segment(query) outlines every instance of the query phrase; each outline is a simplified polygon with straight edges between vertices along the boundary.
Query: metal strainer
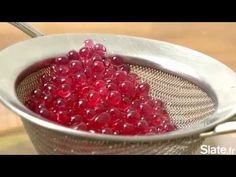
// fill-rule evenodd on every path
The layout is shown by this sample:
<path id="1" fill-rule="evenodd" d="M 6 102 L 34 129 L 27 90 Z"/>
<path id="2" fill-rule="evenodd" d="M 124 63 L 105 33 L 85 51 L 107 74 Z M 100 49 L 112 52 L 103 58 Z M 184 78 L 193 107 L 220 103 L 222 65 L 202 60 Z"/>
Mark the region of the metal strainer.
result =
<path id="1" fill-rule="evenodd" d="M 20 115 L 27 131 L 37 151 L 41 154 L 191 154 L 200 146 L 205 137 L 225 133 L 229 133 L 236 130 L 236 122 L 221 123 L 232 117 L 236 112 L 236 74 L 224 65 L 210 57 L 190 49 L 169 43 L 141 38 L 120 35 L 98 34 L 65 34 L 45 36 L 23 23 L 14 23 L 14 25 L 33 37 L 40 36 L 36 38 L 21 42 L 4 49 L 0 53 L 0 100 L 10 109 Z M 75 130 L 61 126 L 40 117 L 25 107 L 24 103 L 29 97 L 29 93 L 38 86 L 38 77 L 47 72 L 48 65 L 39 63 L 43 59 L 63 54 L 72 49 L 76 49 L 80 48 L 84 40 L 91 38 L 96 41 L 104 44 L 110 53 L 122 55 L 131 66 L 133 72 L 137 73 L 143 81 L 147 81 L 151 87 L 151 95 L 164 101 L 173 121 L 178 127 L 177 131 L 172 132 L 161 135 L 145 136 L 119 136 L 96 134 Z"/>

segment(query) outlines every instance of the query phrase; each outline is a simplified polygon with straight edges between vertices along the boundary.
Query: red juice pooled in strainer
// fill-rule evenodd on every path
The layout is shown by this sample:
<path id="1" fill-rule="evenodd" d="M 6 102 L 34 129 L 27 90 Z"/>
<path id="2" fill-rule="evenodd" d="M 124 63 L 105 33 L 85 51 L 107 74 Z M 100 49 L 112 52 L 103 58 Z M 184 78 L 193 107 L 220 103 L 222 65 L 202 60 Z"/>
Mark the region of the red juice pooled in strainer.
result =
<path id="1" fill-rule="evenodd" d="M 101 44 L 97 44 L 92 40 L 85 40 L 85 46 L 78 51 L 73 50 L 68 52 L 66 56 L 61 56 L 54 59 L 53 63 L 50 67 L 50 75 L 43 75 L 40 79 L 39 88 L 32 92 L 30 98 L 26 104 L 28 108 L 47 119 L 73 129 L 105 134 L 122 135 L 152 135 L 164 133 L 176 130 L 176 126 L 171 122 L 170 117 L 162 101 L 152 98 L 149 94 L 150 87 L 148 83 L 141 83 L 139 77 L 130 71 L 130 66 L 126 64 L 121 56 L 106 56 L 106 47 Z"/>

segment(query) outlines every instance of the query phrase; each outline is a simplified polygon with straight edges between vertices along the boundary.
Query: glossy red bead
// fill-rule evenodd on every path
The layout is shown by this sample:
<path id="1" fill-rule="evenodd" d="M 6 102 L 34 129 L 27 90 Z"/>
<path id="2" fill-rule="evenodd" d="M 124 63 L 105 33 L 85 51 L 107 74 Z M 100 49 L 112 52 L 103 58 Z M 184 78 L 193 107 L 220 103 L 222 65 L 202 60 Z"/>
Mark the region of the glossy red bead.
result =
<path id="1" fill-rule="evenodd" d="M 96 42 L 91 39 L 87 39 L 86 41 L 85 39 L 84 45 L 85 43 L 85 47 L 89 48 L 93 48 L 96 43 L 94 43 Z"/>
<path id="2" fill-rule="evenodd" d="M 106 87 L 106 82 L 102 80 L 98 80 L 94 82 L 96 83 L 94 85 L 95 89 L 99 90 L 100 89 L 104 87 Z"/>
<path id="3" fill-rule="evenodd" d="M 105 67 L 103 62 L 101 61 L 94 61 L 93 64 L 93 71 L 97 73 L 103 73 L 105 71 Z"/>
<path id="4" fill-rule="evenodd" d="M 111 128 L 103 128 L 101 131 L 102 134 L 113 134 L 113 132 Z"/>
<path id="5" fill-rule="evenodd" d="M 131 69 L 129 65 L 128 64 L 124 64 L 120 66 L 120 68 L 121 70 L 126 72 L 129 73 L 130 73 Z"/>
<path id="6" fill-rule="evenodd" d="M 107 100 L 111 105 L 115 106 L 119 104 L 121 100 L 121 98 L 122 98 L 120 93 L 117 91 L 111 91 L 108 96 L 107 99 Z"/>
<path id="7" fill-rule="evenodd" d="M 58 57 L 56 58 L 55 59 L 55 63 L 61 65 L 67 64 L 69 61 L 68 57 Z"/>
<path id="8" fill-rule="evenodd" d="M 83 66 L 81 61 L 77 60 L 71 60 L 69 64 L 69 68 L 71 73 L 79 72 L 83 71 Z"/>
<path id="9" fill-rule="evenodd" d="M 114 77 L 117 83 L 119 83 L 126 80 L 127 76 L 127 72 L 125 71 L 116 71 L 114 75 Z"/>
<path id="10" fill-rule="evenodd" d="M 132 124 L 138 124 L 136 123 L 140 120 L 140 116 L 139 113 L 138 113 L 135 111 L 130 111 L 129 113 L 128 111 L 126 118 L 127 122 L 131 123 Z"/>
<path id="11" fill-rule="evenodd" d="M 53 68 L 54 72 L 58 75 L 60 76 L 64 76 L 68 75 L 69 71 L 69 67 L 65 65 L 54 65 Z"/>
<path id="12" fill-rule="evenodd" d="M 111 57 L 111 60 L 112 64 L 119 66 L 125 63 L 124 62 L 124 61 L 122 57 L 118 56 L 115 56 Z"/>
<path id="13" fill-rule="evenodd" d="M 131 103 L 131 99 L 128 97 L 124 96 L 124 98 L 123 96 L 119 104 L 119 108 L 124 111 L 125 111 L 129 108 L 127 107 L 130 107 Z"/>
<path id="14" fill-rule="evenodd" d="M 110 119 L 110 114 L 106 112 L 104 112 L 98 115 L 94 118 L 94 122 L 95 126 L 99 127 L 104 126 L 104 125 L 109 123 Z"/>
<path id="15" fill-rule="evenodd" d="M 125 82 L 121 82 L 119 85 L 119 89 L 122 94 L 129 95 L 133 95 L 135 92 L 135 88 L 133 84 L 129 81 L 123 81 Z"/>
<path id="16" fill-rule="evenodd" d="M 146 83 L 142 83 L 136 86 L 136 93 L 138 97 L 145 96 L 147 96 L 149 93 L 150 88 L 149 84 Z"/>
<path id="17" fill-rule="evenodd" d="M 95 52 L 100 55 L 103 56 L 106 54 L 106 49 L 104 45 L 100 44 L 95 44 L 94 47 Z"/>
<path id="18" fill-rule="evenodd" d="M 72 50 L 68 52 L 67 55 L 68 59 L 71 60 L 78 60 L 79 59 L 79 55 L 77 51 L 73 50 Z"/>
<path id="19" fill-rule="evenodd" d="M 88 57 L 90 53 L 90 49 L 88 47 L 84 47 L 80 49 L 78 54 L 80 58 L 87 58 Z"/>
<path id="20" fill-rule="evenodd" d="M 82 122 L 84 121 L 82 120 L 84 120 L 82 116 L 78 115 L 73 115 L 69 117 L 70 126 L 71 125 L 76 125 L 77 123 L 77 125 Z"/>
<path id="21" fill-rule="evenodd" d="M 72 93 L 73 91 L 70 85 L 68 84 L 61 84 L 63 85 L 59 86 L 58 91 L 57 89 L 56 94 L 60 97 L 65 98 L 69 97 Z"/>
<path id="22" fill-rule="evenodd" d="M 95 106 L 99 103 L 101 98 L 98 92 L 92 90 L 90 91 L 89 92 L 87 96 L 88 104 L 91 106 Z"/>
<path id="23" fill-rule="evenodd" d="M 81 72 L 77 73 L 73 76 L 73 79 L 74 83 L 80 85 L 86 83 L 86 81 L 87 79 L 85 74 Z"/>
<path id="24" fill-rule="evenodd" d="M 109 91 L 116 90 L 118 89 L 117 85 L 114 83 L 107 83 L 107 85 L 106 86 Z"/>
<path id="25" fill-rule="evenodd" d="M 86 123 L 83 122 L 76 124 L 70 127 L 73 129 L 78 130 L 87 131 L 87 127 Z"/>
<path id="26" fill-rule="evenodd" d="M 112 107 L 109 111 L 111 117 L 113 121 L 119 120 L 121 117 L 121 112 L 118 108 Z"/>
<path id="27" fill-rule="evenodd" d="M 75 106 L 76 111 L 81 114 L 85 112 L 84 111 L 87 107 L 87 101 L 84 99 L 79 99 Z"/>

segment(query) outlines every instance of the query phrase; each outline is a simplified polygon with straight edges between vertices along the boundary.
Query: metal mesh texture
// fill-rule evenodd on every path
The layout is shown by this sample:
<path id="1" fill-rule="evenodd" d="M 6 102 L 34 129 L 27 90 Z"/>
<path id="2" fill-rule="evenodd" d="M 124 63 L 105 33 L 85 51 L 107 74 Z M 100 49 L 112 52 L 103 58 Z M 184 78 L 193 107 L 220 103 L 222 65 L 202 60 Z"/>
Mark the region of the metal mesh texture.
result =
<path id="1" fill-rule="evenodd" d="M 33 143 L 35 148 L 39 154 L 54 154 L 56 155 L 61 154 L 68 155 L 72 154 L 107 155 L 112 154 L 119 155 L 144 155 L 163 155 L 161 154 L 170 155 L 184 155 L 193 154 L 202 143 L 204 139 L 200 138 L 197 136 L 183 138 L 179 139 L 171 140 L 147 142 L 125 142 L 109 141 L 97 140 L 79 137 L 68 135 L 48 129 L 41 127 L 26 120 L 22 118 L 22 120 L 30 138 Z"/>
<path id="2" fill-rule="evenodd" d="M 67 135 L 41 127 L 23 119 L 25 127 L 37 151 L 42 154 L 191 154 L 202 143 L 203 139 L 201 139 L 197 136 L 194 137 L 180 138 L 174 140 L 149 142 L 115 142 L 81 138 Z M 197 124 L 201 120 L 212 114 L 215 110 L 214 108 L 215 104 L 213 100 L 208 96 L 209 95 L 196 85 L 180 77 L 156 69 L 135 65 L 131 65 L 132 72 L 138 74 L 142 81 L 145 81 L 149 83 L 151 87 L 151 96 L 162 100 L 166 103 L 166 107 L 171 116 L 172 121 L 176 124 L 179 129 L 182 128 Z M 38 86 L 38 79 L 43 73 L 48 73 L 48 69 L 44 68 L 27 76 L 17 85 L 16 90 L 17 95 L 23 104 L 27 101 L 30 92 Z"/>

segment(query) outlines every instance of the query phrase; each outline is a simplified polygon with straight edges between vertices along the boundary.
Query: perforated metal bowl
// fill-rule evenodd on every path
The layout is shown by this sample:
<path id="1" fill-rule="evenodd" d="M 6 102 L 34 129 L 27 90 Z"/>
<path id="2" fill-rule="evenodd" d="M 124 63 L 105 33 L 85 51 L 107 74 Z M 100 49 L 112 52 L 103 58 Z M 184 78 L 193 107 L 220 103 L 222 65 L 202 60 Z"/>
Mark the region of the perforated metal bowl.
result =
<path id="1" fill-rule="evenodd" d="M 210 57 L 190 49 L 164 42 L 127 36 L 102 34 L 63 34 L 61 35 L 55 35 L 39 37 L 18 43 L 5 49 L 0 52 L 0 98 L 3 103 L 12 110 L 21 116 L 24 125 L 37 151 L 42 154 L 189 154 L 195 151 L 204 139 L 204 135 L 206 135 L 229 132 L 236 129 L 235 123 L 233 122 L 217 125 L 228 119 L 236 113 L 236 76 L 234 72 L 221 63 Z M 171 115 L 172 120 L 176 123 L 179 130 L 161 135 L 147 136 L 120 136 L 96 134 L 71 129 L 58 125 L 40 117 L 25 107 L 24 103 L 28 98 L 30 91 L 38 86 L 37 78 L 43 73 L 47 71 L 47 66 L 38 63 L 43 59 L 63 54 L 72 49 L 77 49 L 81 47 L 84 40 L 91 38 L 107 46 L 108 52 L 124 56 L 133 69 L 140 77 L 151 85 L 151 93 L 153 97 L 163 99 L 167 104 L 167 108 Z M 217 129 L 211 133 L 200 134 L 217 126 L 218 125 Z M 25 70 L 34 64 L 34 69 Z"/>

